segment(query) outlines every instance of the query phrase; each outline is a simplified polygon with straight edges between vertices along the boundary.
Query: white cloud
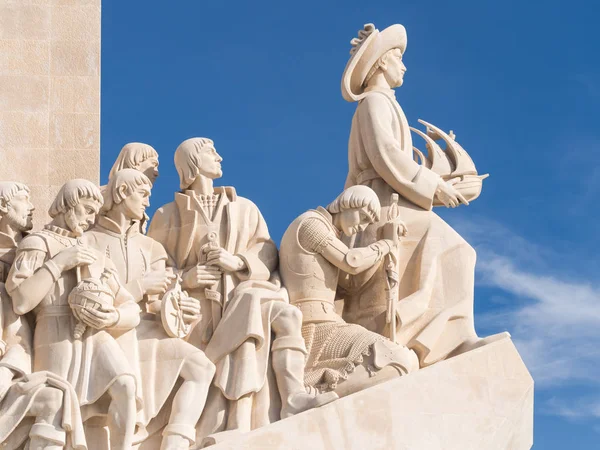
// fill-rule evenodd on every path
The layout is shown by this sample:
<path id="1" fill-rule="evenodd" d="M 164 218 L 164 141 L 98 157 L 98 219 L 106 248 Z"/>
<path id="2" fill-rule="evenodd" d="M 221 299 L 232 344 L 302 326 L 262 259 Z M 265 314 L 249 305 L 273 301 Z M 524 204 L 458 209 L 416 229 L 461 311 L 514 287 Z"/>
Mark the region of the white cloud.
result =
<path id="1" fill-rule="evenodd" d="M 533 376 L 538 388 L 582 384 L 600 384 L 598 369 L 600 365 L 600 289 L 595 280 L 578 279 L 573 269 L 569 274 L 552 265 L 565 260 L 566 255 L 555 255 L 551 249 L 542 248 L 512 233 L 500 225 L 486 220 L 473 220 L 469 217 L 469 222 L 452 221 L 453 225 L 478 250 L 477 285 L 497 288 L 509 294 L 514 301 L 510 307 L 495 308 L 476 317 L 476 324 L 479 329 L 499 331 L 503 328 L 510 330 L 514 341 Z M 566 406 L 561 409 L 566 415 L 569 410 Z M 476 302 L 486 301 L 486 298 L 476 298 Z M 588 407 L 586 415 L 593 415 Z M 568 260 L 575 259 L 570 254 Z"/>
<path id="2" fill-rule="evenodd" d="M 590 417 L 600 419 L 600 399 L 579 399 L 571 404 L 567 404 L 559 398 L 553 397 L 544 404 L 543 408 L 545 413 L 549 415 L 555 415 L 575 420 L 590 418 Z"/>

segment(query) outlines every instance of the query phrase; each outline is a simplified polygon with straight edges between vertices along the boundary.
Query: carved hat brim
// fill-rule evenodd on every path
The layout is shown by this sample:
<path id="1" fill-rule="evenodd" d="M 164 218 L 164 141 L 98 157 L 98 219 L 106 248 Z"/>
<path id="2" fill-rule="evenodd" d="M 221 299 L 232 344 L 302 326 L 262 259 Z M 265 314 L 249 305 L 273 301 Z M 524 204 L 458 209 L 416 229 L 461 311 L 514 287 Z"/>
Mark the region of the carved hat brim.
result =
<path id="1" fill-rule="evenodd" d="M 407 36 L 405 27 L 399 24 L 395 24 L 381 31 L 376 29 L 368 36 L 363 40 L 349 60 L 343 73 L 341 87 L 343 97 L 346 101 L 353 102 L 360 100 L 363 95 L 364 88 L 363 84 L 369 72 L 378 59 L 388 51 L 399 47 L 403 55 L 407 45 Z"/>

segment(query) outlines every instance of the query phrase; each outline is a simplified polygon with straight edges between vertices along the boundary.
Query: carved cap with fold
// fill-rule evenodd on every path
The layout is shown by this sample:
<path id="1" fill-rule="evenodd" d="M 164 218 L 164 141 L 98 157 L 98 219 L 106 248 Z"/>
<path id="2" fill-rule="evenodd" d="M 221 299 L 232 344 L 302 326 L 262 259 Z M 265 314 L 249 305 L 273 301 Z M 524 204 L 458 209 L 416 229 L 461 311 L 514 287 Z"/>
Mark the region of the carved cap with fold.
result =
<path id="1" fill-rule="evenodd" d="M 351 56 L 347 64 L 342 78 L 341 87 L 343 98 L 351 103 L 360 100 L 364 95 L 364 84 L 366 77 L 373 66 L 378 60 L 382 56 L 388 51 L 397 48 L 404 54 L 407 43 L 407 35 L 404 26 L 397 24 L 391 26 L 381 31 L 377 30 L 373 24 L 366 24 L 363 29 L 359 31 L 358 36 L 351 41 L 352 47 L 350 52 Z"/>

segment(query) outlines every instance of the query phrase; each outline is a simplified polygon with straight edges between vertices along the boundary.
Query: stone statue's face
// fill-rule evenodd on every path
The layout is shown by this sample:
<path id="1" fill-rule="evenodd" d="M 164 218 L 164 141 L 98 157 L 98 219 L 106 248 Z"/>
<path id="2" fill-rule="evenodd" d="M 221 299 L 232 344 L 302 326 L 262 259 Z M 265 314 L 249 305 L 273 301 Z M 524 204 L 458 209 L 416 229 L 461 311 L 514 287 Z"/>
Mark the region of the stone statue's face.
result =
<path id="1" fill-rule="evenodd" d="M 153 184 L 159 175 L 158 167 L 159 163 L 157 158 L 149 158 L 144 161 L 136 167 L 136 171 L 137 170 L 143 173 L 148 177 Z"/>
<path id="2" fill-rule="evenodd" d="M 87 198 L 82 198 L 76 206 L 72 208 L 65 213 L 65 221 L 69 229 L 78 236 L 80 236 L 95 223 L 95 217 L 98 212 L 101 205 L 95 200 Z"/>
<path id="3" fill-rule="evenodd" d="M 223 159 L 216 151 L 213 147 L 200 150 L 200 166 L 199 170 L 200 174 L 208 178 L 213 179 L 220 178 L 222 174 L 221 162 Z"/>
<path id="4" fill-rule="evenodd" d="M 29 194 L 25 191 L 19 191 L 10 201 L 7 206 L 7 218 L 11 226 L 20 232 L 28 231 L 33 228 L 33 224 L 32 220 L 34 207 L 30 200 Z"/>
<path id="5" fill-rule="evenodd" d="M 353 209 L 347 209 L 340 213 L 339 225 L 342 232 L 347 236 L 351 236 L 359 232 L 364 231 L 371 222 L 371 220 L 367 212 L 362 208 L 355 208 Z"/>
<path id="6" fill-rule="evenodd" d="M 146 185 L 138 188 L 132 193 L 125 197 L 122 203 L 124 209 L 124 213 L 127 218 L 131 220 L 143 220 L 146 208 L 150 205 L 149 199 L 151 192 L 151 186 Z"/>
<path id="7" fill-rule="evenodd" d="M 407 70 L 402 60 L 402 54 L 400 49 L 393 49 L 388 53 L 382 68 L 385 78 L 391 88 L 400 87 L 403 83 L 404 74 Z"/>

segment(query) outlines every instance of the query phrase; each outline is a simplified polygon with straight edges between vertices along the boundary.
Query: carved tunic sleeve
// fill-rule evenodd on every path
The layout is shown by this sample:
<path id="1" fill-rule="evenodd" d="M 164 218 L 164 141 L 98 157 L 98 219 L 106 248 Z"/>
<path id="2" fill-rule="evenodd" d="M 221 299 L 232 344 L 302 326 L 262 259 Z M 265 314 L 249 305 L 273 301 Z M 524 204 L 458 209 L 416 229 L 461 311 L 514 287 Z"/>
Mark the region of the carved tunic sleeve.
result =
<path id="1" fill-rule="evenodd" d="M 12 298 L 14 311 L 18 314 L 24 314 L 32 310 L 41 303 L 61 274 L 57 266 L 48 257 L 45 246 L 42 240 L 35 236 L 30 236 L 22 241 L 17 250 L 16 257 L 6 282 L 6 290 Z"/>
<path id="2" fill-rule="evenodd" d="M 427 210 L 431 209 L 439 180 L 439 176 L 427 168 L 420 165 L 413 160 L 412 148 L 403 148 L 402 143 L 394 136 L 393 123 L 394 113 L 390 99 L 380 94 L 371 94 L 362 100 L 357 110 L 357 116 L 364 148 L 370 162 L 378 175 L 398 193 L 413 203 Z"/>
<path id="3" fill-rule="evenodd" d="M 335 237 L 334 233 L 329 228 L 321 219 L 314 217 L 309 217 L 302 222 L 298 230 L 298 242 L 303 249 L 309 252 L 322 254 L 326 248 L 332 241 Z"/>

